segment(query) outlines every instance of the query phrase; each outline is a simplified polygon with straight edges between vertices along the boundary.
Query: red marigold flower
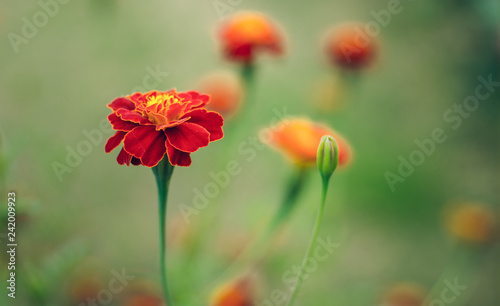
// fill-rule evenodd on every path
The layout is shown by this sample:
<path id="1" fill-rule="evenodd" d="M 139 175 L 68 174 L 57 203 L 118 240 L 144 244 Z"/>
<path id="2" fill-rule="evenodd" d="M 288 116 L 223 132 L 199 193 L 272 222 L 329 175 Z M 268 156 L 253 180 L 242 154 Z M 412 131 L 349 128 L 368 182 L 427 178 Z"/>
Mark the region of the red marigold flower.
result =
<path id="1" fill-rule="evenodd" d="M 366 33 L 364 24 L 346 24 L 333 29 L 326 39 L 326 51 L 328 56 L 332 62 L 344 68 L 353 69 L 358 69 L 367 67 L 373 62 L 376 52 L 376 41 Z"/>
<path id="2" fill-rule="evenodd" d="M 126 97 L 121 97 L 116 99 L 107 106 L 114 111 L 107 117 L 116 132 L 113 136 L 109 138 L 105 146 L 105 152 L 109 153 L 123 142 L 123 147 L 117 158 L 119 165 L 143 165 L 149 167 L 154 167 L 160 162 L 166 153 L 170 164 L 177 166 L 189 166 L 191 162 L 190 154 L 214 141 L 221 139 L 223 135 L 223 117 L 215 111 L 206 111 L 205 106 L 209 101 L 209 96 L 194 91 L 186 92 L 177 92 L 173 89 L 165 92 L 153 91 L 146 93 L 135 93 Z"/>
<path id="3" fill-rule="evenodd" d="M 251 12 L 244 12 L 236 15 L 224 22 L 221 27 L 219 34 L 221 40 L 223 51 L 229 59 L 239 62 L 250 63 L 254 61 L 255 54 L 256 50 L 265 50 L 274 54 L 282 54 L 282 38 L 276 26 L 265 16 L 259 13 Z"/>

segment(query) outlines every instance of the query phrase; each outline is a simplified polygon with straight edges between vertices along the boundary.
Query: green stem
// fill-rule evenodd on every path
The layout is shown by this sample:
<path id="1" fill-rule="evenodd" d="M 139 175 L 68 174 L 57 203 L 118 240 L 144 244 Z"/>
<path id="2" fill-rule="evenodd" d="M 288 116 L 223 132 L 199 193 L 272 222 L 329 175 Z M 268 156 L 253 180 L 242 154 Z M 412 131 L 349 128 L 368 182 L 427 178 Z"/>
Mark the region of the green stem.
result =
<path id="1" fill-rule="evenodd" d="M 301 191 L 307 178 L 308 169 L 303 167 L 299 167 L 297 174 L 290 182 L 286 191 L 284 199 L 278 211 L 271 222 L 269 226 L 269 232 L 272 232 L 284 222 L 291 213 L 296 206 L 298 195 Z"/>
<path id="2" fill-rule="evenodd" d="M 288 306 L 292 306 L 300 290 L 302 282 L 302 278 L 303 272 L 308 261 L 311 256 L 315 246 L 321 223 L 322 218 L 324 211 L 327 192 L 328 189 L 329 177 L 323 177 L 322 182 L 322 192 L 321 203 L 319 208 L 317 214 L 316 220 L 311 239 L 300 269 L 297 276 L 297 281 L 295 286 L 293 289 L 291 297 L 289 301 Z"/>
<path id="3" fill-rule="evenodd" d="M 169 163 L 167 158 L 163 158 L 157 166 L 152 169 L 155 175 L 158 190 L 159 206 L 159 226 L 160 234 L 159 232 L 160 242 L 160 261 L 162 285 L 165 299 L 168 306 L 172 306 L 174 305 L 168 289 L 167 275 L 166 270 L 166 223 L 167 201 L 170 181 L 174 167 Z"/>
<path id="4" fill-rule="evenodd" d="M 244 93 L 244 99 L 242 102 L 241 108 L 236 117 L 238 118 L 233 118 L 232 123 L 231 121 L 232 126 L 230 135 L 231 139 L 231 142 L 227 141 L 230 146 L 234 145 L 233 140 L 240 139 L 239 135 L 243 128 L 246 134 L 248 131 L 248 126 L 254 118 L 255 113 L 257 108 L 257 104 L 255 100 L 255 84 L 256 68 L 254 64 L 244 64 L 241 69 L 240 75 L 243 83 Z"/>
<path id="5" fill-rule="evenodd" d="M 228 269 L 228 273 L 234 272 L 237 269 L 241 268 L 245 263 L 252 262 L 258 262 L 265 254 L 272 238 L 277 230 L 284 222 L 296 206 L 298 195 L 302 189 L 306 178 L 307 169 L 303 168 L 300 168 L 297 174 L 290 182 L 285 194 L 284 199 L 279 208 L 276 214 L 261 237 L 253 243 L 251 243 L 247 250 L 235 262 L 232 267 L 233 268 Z"/>
<path id="6" fill-rule="evenodd" d="M 216 284 L 223 281 L 241 271 L 245 265 L 252 266 L 257 265 L 265 255 L 277 231 L 291 213 L 296 205 L 298 197 L 307 179 L 308 168 L 298 168 L 296 175 L 291 179 L 285 192 L 285 195 L 278 210 L 265 230 L 258 238 L 253 240 L 245 249 L 222 273 L 215 281 Z"/>

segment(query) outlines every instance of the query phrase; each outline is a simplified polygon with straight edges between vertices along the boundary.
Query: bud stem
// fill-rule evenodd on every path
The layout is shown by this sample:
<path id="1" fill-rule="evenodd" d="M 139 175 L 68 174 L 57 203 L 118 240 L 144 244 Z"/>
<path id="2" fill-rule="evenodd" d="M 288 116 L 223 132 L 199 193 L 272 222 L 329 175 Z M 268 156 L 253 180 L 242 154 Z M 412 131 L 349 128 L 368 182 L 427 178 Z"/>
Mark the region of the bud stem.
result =
<path id="1" fill-rule="evenodd" d="M 287 305 L 292 306 L 300 290 L 302 283 L 302 278 L 304 270 L 308 260 L 312 255 L 316 242 L 324 211 L 326 199 L 330 176 L 326 177 L 322 176 L 322 194 L 320 206 L 318 209 L 315 223 L 313 231 L 306 254 L 303 260 L 299 271 L 297 275 L 297 280 L 296 284 L 293 289 L 291 297 Z"/>

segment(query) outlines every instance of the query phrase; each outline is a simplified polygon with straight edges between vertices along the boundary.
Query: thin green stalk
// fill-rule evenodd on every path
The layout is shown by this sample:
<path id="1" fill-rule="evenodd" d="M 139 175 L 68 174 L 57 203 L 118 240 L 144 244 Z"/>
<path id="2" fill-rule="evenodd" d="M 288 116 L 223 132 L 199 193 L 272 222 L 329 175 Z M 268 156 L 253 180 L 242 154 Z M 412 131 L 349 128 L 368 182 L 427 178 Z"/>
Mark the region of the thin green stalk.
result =
<path id="1" fill-rule="evenodd" d="M 288 217 L 296 206 L 298 195 L 301 191 L 307 178 L 308 169 L 304 167 L 299 167 L 296 175 L 290 182 L 286 191 L 285 197 L 276 214 L 270 224 L 268 231 L 272 232 L 284 222 Z"/>
<path id="2" fill-rule="evenodd" d="M 235 147 L 234 141 L 241 139 L 239 136 L 241 131 L 248 131 L 248 126 L 254 118 L 257 107 L 255 97 L 256 93 L 255 88 L 256 68 L 254 64 L 244 64 L 241 69 L 240 75 L 243 83 L 244 94 L 244 98 L 242 102 L 241 108 L 230 124 L 230 128 L 229 131 L 225 137 L 229 148 Z M 247 134 L 242 136 L 248 136 Z M 226 160 L 222 161 L 226 163 Z"/>
<path id="3" fill-rule="evenodd" d="M 316 220 L 311 239 L 300 269 L 297 276 L 297 281 L 295 286 L 293 289 L 291 297 L 287 305 L 292 306 L 300 290 L 302 283 L 302 278 L 303 272 L 307 263 L 313 252 L 316 242 L 324 211 L 328 186 L 329 181 L 330 177 L 322 177 L 322 192 L 321 203 L 319 208 L 317 214 Z"/>
<path id="4" fill-rule="evenodd" d="M 249 243 L 245 250 L 231 263 L 213 283 L 218 284 L 232 276 L 237 272 L 241 272 L 242 268 L 247 264 L 250 266 L 256 266 L 265 255 L 272 240 L 278 230 L 285 222 L 290 215 L 296 205 L 298 197 L 307 179 L 308 169 L 304 168 L 298 168 L 296 174 L 289 182 L 282 201 L 277 212 L 263 233 L 256 239 Z"/>
<path id="5" fill-rule="evenodd" d="M 307 170 L 303 168 L 300 168 L 296 176 L 291 180 L 285 193 L 285 197 L 278 210 L 265 231 L 255 242 L 251 243 L 247 249 L 226 271 L 223 275 L 228 275 L 234 272 L 245 264 L 252 261 L 257 262 L 264 256 L 268 248 L 268 246 L 274 235 L 291 213 L 296 205 L 298 196 L 303 187 L 306 177 Z"/>
<path id="6" fill-rule="evenodd" d="M 158 190 L 159 206 L 159 226 L 160 234 L 159 232 L 160 242 L 160 261 L 162 285 L 165 299 L 168 306 L 174 306 L 172 299 L 168 289 L 167 273 L 166 268 L 166 222 L 167 202 L 170 180 L 174 167 L 169 163 L 167 158 L 164 158 L 157 166 L 152 169 L 155 175 Z"/>

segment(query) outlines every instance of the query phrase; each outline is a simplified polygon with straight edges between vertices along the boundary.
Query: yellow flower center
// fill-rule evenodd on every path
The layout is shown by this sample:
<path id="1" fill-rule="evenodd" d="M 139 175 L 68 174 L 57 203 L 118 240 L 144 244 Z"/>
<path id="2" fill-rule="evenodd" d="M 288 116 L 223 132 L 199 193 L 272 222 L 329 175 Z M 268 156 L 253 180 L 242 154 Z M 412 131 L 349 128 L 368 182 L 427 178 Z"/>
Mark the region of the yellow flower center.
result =
<path id="1" fill-rule="evenodd" d="M 166 101 L 167 97 L 167 95 L 163 94 L 161 95 L 153 96 L 149 97 L 146 103 L 146 107 L 151 107 L 149 106 L 157 105 Z"/>

